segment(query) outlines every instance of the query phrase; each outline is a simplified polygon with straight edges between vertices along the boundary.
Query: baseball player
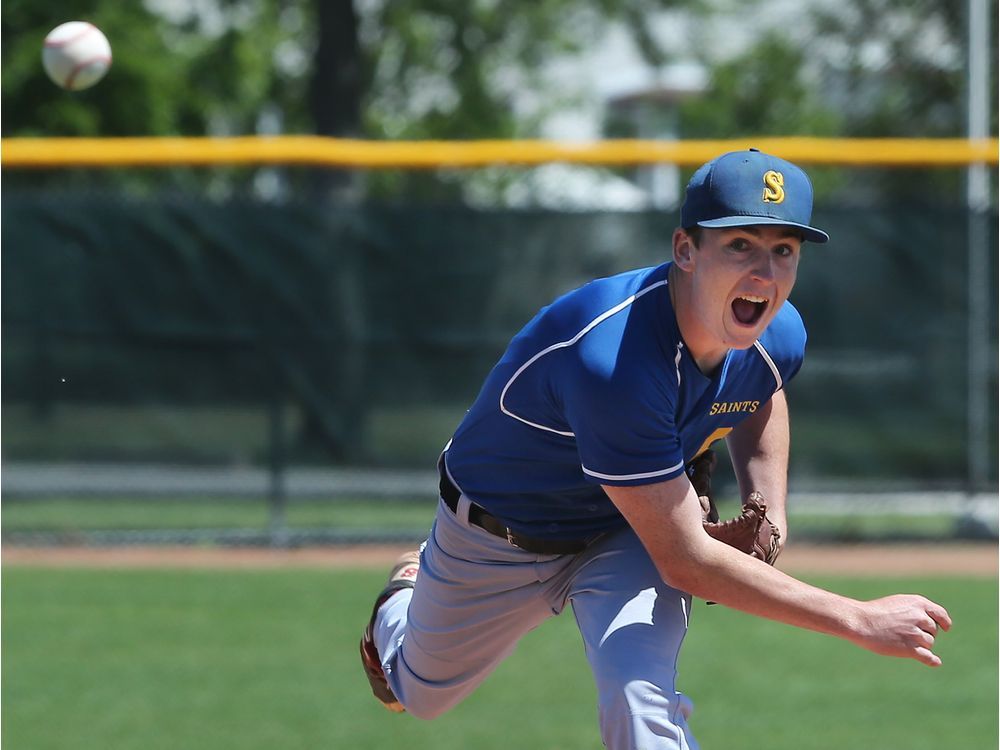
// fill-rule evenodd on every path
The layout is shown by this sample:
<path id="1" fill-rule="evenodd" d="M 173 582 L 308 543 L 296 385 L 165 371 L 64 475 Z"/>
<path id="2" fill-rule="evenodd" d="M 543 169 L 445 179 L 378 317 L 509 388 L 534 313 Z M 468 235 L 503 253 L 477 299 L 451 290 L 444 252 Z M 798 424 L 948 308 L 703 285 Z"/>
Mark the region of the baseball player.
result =
<path id="1" fill-rule="evenodd" d="M 783 388 L 801 367 L 807 335 L 800 316 L 789 302 L 804 241 L 824 244 L 829 236 L 811 226 L 812 186 L 804 171 L 786 161 L 753 149 L 721 155 L 693 174 L 672 240 L 672 262 L 593 281 L 546 306 L 511 341 L 439 460 L 441 502 L 425 545 L 399 559 L 376 602 L 361 644 L 362 661 L 376 697 L 389 709 L 432 719 L 459 703 L 510 653 L 523 635 L 571 603 L 597 686 L 601 737 L 608 748 L 696 748 L 688 723 L 693 704 L 676 686 L 676 668 L 694 596 L 788 624 L 841 637 L 874 652 L 940 665 L 933 648 L 937 633 L 952 625 L 945 608 L 918 595 L 897 595 L 870 601 L 855 600 L 802 583 L 771 566 L 787 536 L 785 506 L 789 437 L 788 410 Z M 744 502 L 739 518 L 720 523 L 710 496 L 711 443 L 725 438 Z"/>

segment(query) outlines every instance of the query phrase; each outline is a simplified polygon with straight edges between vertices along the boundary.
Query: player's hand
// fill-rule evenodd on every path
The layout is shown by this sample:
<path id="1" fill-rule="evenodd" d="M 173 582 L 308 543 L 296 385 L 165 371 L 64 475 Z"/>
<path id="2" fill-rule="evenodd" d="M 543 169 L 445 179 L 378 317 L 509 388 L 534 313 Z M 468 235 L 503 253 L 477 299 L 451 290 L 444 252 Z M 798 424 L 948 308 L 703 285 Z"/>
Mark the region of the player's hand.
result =
<path id="1" fill-rule="evenodd" d="M 879 654 L 913 659 L 932 667 L 941 666 L 941 659 L 932 651 L 939 630 L 949 631 L 952 621 L 945 608 L 921 596 L 915 595 L 894 595 L 862 603 L 861 615 L 856 634 L 852 639 L 860 646 Z"/>

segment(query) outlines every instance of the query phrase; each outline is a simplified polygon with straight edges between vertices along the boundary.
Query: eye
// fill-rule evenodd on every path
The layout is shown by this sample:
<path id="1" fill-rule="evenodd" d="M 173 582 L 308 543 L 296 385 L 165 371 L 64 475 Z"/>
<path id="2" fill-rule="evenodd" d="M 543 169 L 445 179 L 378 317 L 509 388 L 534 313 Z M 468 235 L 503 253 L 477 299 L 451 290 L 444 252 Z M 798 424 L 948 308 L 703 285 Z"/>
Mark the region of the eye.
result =
<path id="1" fill-rule="evenodd" d="M 750 249 L 750 245 L 749 241 L 742 237 L 735 237 L 728 243 L 728 247 L 735 252 L 744 252 Z"/>
<path id="2" fill-rule="evenodd" d="M 774 247 L 774 253 L 780 257 L 788 257 L 794 255 L 794 249 L 790 245 L 785 244 Z"/>

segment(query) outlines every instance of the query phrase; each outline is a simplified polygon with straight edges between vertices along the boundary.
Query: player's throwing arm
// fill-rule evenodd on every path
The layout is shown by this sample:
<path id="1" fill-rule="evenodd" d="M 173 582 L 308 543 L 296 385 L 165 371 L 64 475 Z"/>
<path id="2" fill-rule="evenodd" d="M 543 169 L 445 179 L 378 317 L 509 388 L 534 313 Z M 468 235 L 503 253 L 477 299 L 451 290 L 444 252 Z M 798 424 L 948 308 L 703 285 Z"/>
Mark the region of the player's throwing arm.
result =
<path id="1" fill-rule="evenodd" d="M 951 619 L 945 608 L 921 596 L 900 594 L 866 602 L 855 600 L 811 586 L 776 569 L 749 548 L 741 551 L 705 533 L 702 503 L 686 476 L 664 483 L 634 487 L 604 487 L 639 536 L 665 581 L 676 588 L 757 616 L 840 637 L 881 655 L 912 658 L 929 666 L 939 666 L 942 660 L 932 651 L 938 631 L 951 629 Z"/>

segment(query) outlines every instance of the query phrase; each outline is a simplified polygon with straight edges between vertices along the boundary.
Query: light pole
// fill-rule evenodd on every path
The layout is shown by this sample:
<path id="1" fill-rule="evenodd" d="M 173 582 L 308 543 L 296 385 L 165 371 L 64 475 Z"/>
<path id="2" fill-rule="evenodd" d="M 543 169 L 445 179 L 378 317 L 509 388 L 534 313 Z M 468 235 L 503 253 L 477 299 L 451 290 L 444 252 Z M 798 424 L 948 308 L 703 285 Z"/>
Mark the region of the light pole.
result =
<path id="1" fill-rule="evenodd" d="M 666 67 L 645 84 L 625 89 L 608 97 L 607 106 L 618 118 L 629 121 L 636 137 L 645 140 L 677 140 L 679 133 L 679 104 L 686 99 L 704 92 L 707 85 L 707 73 L 699 66 L 683 64 Z M 680 203 L 681 195 L 680 167 L 671 163 L 658 163 L 640 167 L 638 171 L 638 183 L 646 191 L 650 207 L 657 209 L 672 209 Z"/>
<path id="2" fill-rule="evenodd" d="M 987 215 L 990 204 L 990 191 L 987 167 L 983 162 L 969 165 L 967 173 L 968 268 L 967 332 L 968 352 L 967 438 L 968 490 L 970 495 L 985 488 L 990 465 L 988 396 L 990 357 L 992 349 L 988 324 L 990 283 Z M 987 0 L 968 0 L 968 44 L 967 134 L 969 139 L 983 139 L 988 137 L 990 96 L 987 53 L 990 24 Z"/>

